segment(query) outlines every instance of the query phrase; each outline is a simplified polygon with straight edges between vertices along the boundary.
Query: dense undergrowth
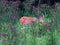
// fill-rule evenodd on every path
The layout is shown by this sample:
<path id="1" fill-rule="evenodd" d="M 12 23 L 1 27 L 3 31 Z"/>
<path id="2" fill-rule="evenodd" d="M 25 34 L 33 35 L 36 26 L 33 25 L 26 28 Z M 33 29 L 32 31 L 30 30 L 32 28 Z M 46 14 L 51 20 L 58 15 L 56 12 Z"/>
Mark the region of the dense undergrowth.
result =
<path id="1" fill-rule="evenodd" d="M 31 5 L 29 4 L 33 2 L 29 1 L 25 4 L 27 5 L 23 5 L 25 6 L 25 10 L 21 11 L 19 10 L 17 6 L 19 4 L 15 5 L 15 4 L 11 2 L 8 4 L 7 5 L 2 2 L 0 2 L 0 45 L 60 45 L 60 4 L 56 4 L 54 9 L 52 9 L 44 5 L 39 6 L 38 5 L 36 9 L 34 6 L 31 10 Z M 37 23 L 33 22 L 29 25 L 23 26 L 22 23 L 20 22 L 20 18 L 23 16 L 35 17 L 38 18 L 42 16 L 44 15 L 44 19 L 43 23 L 41 22 Z M 23 27 L 24 29 L 21 28 Z"/>

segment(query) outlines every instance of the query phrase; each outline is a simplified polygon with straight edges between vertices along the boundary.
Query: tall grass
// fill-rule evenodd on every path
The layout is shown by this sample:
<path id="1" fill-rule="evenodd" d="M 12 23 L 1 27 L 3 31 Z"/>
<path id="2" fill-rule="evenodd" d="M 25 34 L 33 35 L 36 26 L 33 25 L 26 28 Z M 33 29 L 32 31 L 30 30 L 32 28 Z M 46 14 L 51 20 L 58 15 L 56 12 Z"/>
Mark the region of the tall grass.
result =
<path id="1" fill-rule="evenodd" d="M 42 7 L 38 6 L 37 7 L 36 9 L 34 6 L 32 10 L 31 7 L 30 8 L 32 1 L 33 0 L 29 1 L 27 0 L 28 2 L 28 3 L 24 2 L 24 5 L 26 3 L 26 5 L 23 6 L 25 6 L 25 10 L 18 12 L 17 7 L 17 6 L 12 4 L 12 3 L 11 1 L 8 5 L 4 5 L 4 3 L 2 2 L 0 2 L 0 45 L 60 45 L 60 4 L 56 4 L 55 8 L 53 9 L 48 8 L 44 5 L 40 6 Z M 33 22 L 29 25 L 24 26 L 24 30 L 22 30 L 23 25 L 22 25 L 20 21 L 20 17 L 24 15 L 27 16 L 35 17 L 39 18 L 40 16 L 44 15 L 44 21 L 42 24 L 41 22 L 37 23 Z M 10 7 L 12 8 L 9 8 Z"/>

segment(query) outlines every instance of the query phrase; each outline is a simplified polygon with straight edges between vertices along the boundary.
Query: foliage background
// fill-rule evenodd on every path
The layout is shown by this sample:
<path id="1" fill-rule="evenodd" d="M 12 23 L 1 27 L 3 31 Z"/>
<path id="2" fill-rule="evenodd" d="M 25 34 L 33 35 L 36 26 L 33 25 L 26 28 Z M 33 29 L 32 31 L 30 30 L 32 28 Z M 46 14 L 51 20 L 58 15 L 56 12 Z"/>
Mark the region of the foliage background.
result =
<path id="1" fill-rule="evenodd" d="M 10 1 L 10 2 L 5 0 L 1 0 L 0 3 L 0 45 L 60 45 L 60 4 L 58 3 L 57 2 L 54 8 L 53 8 L 46 6 L 48 5 L 42 4 L 44 5 L 40 4 L 42 5 L 37 5 L 37 7 L 32 6 L 31 4 L 33 3 L 33 0 L 26 0 L 25 2 L 15 1 Z M 44 23 L 37 23 L 39 24 L 33 23 L 31 24 L 32 28 L 31 29 L 29 25 L 25 26 L 25 28 L 24 32 L 20 29 L 23 27 L 21 23 L 20 22 L 20 18 L 23 16 L 27 16 L 39 18 L 41 16 L 43 16 L 44 14 Z M 48 25 L 43 25 L 46 23 L 50 24 L 50 26 Z M 21 5 L 20 6 L 20 7 L 17 6 Z M 31 30 L 33 31 L 30 31 Z"/>

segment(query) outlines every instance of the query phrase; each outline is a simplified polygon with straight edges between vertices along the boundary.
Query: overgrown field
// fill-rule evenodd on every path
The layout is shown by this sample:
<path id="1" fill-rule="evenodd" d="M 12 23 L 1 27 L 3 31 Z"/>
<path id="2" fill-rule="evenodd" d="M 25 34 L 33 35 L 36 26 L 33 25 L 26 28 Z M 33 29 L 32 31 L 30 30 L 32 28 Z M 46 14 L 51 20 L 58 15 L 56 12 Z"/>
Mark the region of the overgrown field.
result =
<path id="1" fill-rule="evenodd" d="M 32 1 L 28 1 L 26 4 L 26 2 L 22 3 L 25 4 L 24 7 L 26 9 L 21 11 L 18 7 L 19 4 L 16 2 L 8 2 L 10 3 L 6 2 L 0 1 L 0 45 L 60 45 L 60 4 L 57 3 L 55 6 L 55 8 L 49 8 L 48 6 L 44 5 L 39 6 L 35 7 L 33 6 L 32 10 L 31 7 L 30 3 L 32 3 Z M 41 18 L 39 17 L 44 16 L 44 18 L 43 22 L 37 22 L 39 23 L 33 22 L 28 25 L 25 25 L 25 26 L 20 22 L 20 18 L 24 16 L 25 16 L 28 17 L 26 16 L 30 17 Z"/>

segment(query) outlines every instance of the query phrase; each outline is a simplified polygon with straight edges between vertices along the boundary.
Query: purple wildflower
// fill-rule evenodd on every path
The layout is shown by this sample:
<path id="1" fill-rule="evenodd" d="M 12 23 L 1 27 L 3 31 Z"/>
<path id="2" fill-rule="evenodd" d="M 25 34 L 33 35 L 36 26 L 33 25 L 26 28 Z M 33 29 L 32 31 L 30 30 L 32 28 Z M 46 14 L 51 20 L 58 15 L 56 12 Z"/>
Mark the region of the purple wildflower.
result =
<path id="1" fill-rule="evenodd" d="M 1 34 L 0 35 L 0 36 L 4 36 L 3 37 L 7 36 L 7 34 L 3 33 Z"/>
<path id="2" fill-rule="evenodd" d="M 36 8 L 37 7 L 33 6 L 33 10 L 36 10 Z"/>
<path id="3" fill-rule="evenodd" d="M 52 25 L 49 23 L 45 23 L 45 26 L 50 27 Z"/>
<path id="4" fill-rule="evenodd" d="M 15 20 L 17 19 L 17 16 L 12 16 L 12 19 Z"/>
<path id="5" fill-rule="evenodd" d="M 13 5 L 18 6 L 19 5 L 19 1 L 16 1 L 12 3 Z"/>
<path id="6" fill-rule="evenodd" d="M 21 10 L 20 7 L 19 9 L 18 7 L 17 10 L 20 14 Z"/>
<path id="7" fill-rule="evenodd" d="M 8 3 L 8 0 L 1 0 L 1 1 L 4 5 L 8 5 L 9 1 Z"/>

